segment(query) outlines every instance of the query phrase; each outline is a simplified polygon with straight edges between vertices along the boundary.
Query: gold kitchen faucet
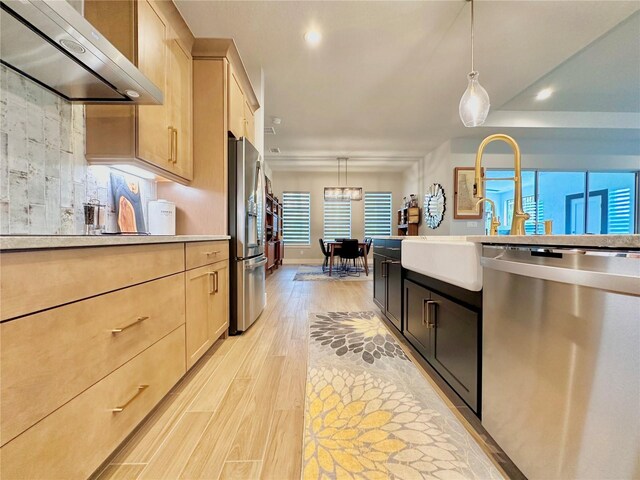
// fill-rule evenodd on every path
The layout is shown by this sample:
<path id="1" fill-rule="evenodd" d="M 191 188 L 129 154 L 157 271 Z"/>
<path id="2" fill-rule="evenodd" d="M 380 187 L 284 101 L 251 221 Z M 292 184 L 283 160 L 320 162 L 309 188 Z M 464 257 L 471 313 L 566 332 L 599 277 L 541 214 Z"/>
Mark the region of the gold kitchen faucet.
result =
<path id="1" fill-rule="evenodd" d="M 524 226 L 525 221 L 529 219 L 529 215 L 523 211 L 522 202 L 521 156 L 519 147 L 516 141 L 510 136 L 503 134 L 494 134 L 485 138 L 481 143 L 476 154 L 475 171 L 474 197 L 480 200 L 477 203 L 484 200 L 483 194 L 484 182 L 488 180 L 509 180 L 514 182 L 514 209 L 510 235 L 526 235 Z M 482 177 L 481 163 L 483 154 L 486 146 L 495 141 L 502 141 L 508 144 L 513 149 L 514 155 L 514 178 L 494 178 L 486 179 Z M 495 208 L 493 208 L 494 216 L 495 219 Z M 492 230 L 493 228 L 493 218 L 492 220 Z"/>

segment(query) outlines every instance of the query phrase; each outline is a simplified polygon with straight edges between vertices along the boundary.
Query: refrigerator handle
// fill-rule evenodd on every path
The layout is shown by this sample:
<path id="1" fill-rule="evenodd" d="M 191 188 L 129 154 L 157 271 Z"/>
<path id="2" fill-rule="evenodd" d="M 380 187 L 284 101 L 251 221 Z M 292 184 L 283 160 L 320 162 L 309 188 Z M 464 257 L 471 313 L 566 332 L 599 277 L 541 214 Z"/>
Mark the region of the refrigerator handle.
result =
<path id="1" fill-rule="evenodd" d="M 261 156 L 259 155 L 256 163 L 255 186 L 256 198 L 260 198 L 261 202 L 257 203 L 256 208 L 256 223 L 260 217 L 258 214 L 259 209 L 264 209 L 265 200 L 264 195 L 265 195 L 263 183 L 261 179 L 260 175 L 264 175 L 261 172 Z M 262 243 L 263 229 L 261 225 L 257 225 L 257 244 L 259 247 Z M 265 218 L 262 218 L 263 223 Z"/>

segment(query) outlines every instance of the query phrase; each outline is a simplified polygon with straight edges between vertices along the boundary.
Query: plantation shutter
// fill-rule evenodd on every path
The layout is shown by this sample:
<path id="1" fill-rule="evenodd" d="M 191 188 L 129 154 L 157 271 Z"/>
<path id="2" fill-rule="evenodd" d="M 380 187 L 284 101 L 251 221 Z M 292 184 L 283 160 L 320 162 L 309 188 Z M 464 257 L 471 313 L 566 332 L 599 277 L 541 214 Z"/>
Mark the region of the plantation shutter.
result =
<path id="1" fill-rule="evenodd" d="M 323 239 L 326 241 L 331 241 L 342 238 L 351 238 L 351 201 L 324 201 L 324 224 Z"/>
<path id="2" fill-rule="evenodd" d="M 386 236 L 391 235 L 392 223 L 392 196 L 391 192 L 365 192 L 364 199 L 364 231 L 365 237 L 377 235 L 382 235 Z"/>
<path id="3" fill-rule="evenodd" d="M 283 240 L 286 245 L 310 245 L 310 192 L 283 192 Z"/>

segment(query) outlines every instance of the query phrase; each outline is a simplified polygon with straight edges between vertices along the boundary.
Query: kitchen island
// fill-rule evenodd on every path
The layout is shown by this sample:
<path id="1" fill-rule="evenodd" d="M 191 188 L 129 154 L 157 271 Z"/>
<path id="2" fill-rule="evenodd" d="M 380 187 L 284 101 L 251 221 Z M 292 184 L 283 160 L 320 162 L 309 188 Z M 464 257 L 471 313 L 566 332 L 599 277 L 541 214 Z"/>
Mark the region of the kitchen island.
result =
<path id="1" fill-rule="evenodd" d="M 402 243 L 402 334 L 481 419 L 482 425 L 527 478 L 633 478 L 637 470 L 637 460 L 640 456 L 640 414 L 637 407 L 640 386 L 640 235 L 597 235 L 537 236 L 431 236 L 406 238 Z M 603 448 L 615 442 L 617 448 Z"/>

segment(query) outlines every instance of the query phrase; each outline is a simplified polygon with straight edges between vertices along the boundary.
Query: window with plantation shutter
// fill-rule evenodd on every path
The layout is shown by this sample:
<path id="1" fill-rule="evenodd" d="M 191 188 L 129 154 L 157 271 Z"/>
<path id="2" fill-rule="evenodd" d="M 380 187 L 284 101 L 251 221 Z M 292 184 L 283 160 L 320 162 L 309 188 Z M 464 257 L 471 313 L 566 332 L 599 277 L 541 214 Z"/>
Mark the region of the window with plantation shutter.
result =
<path id="1" fill-rule="evenodd" d="M 365 192 L 364 197 L 364 231 L 365 237 L 380 235 L 389 236 L 392 232 L 392 196 L 391 192 Z"/>
<path id="2" fill-rule="evenodd" d="M 283 192 L 283 240 L 286 245 L 310 245 L 310 192 Z"/>
<path id="3" fill-rule="evenodd" d="M 326 241 L 331 241 L 342 238 L 351 238 L 351 201 L 324 201 L 324 224 L 323 239 Z"/>

